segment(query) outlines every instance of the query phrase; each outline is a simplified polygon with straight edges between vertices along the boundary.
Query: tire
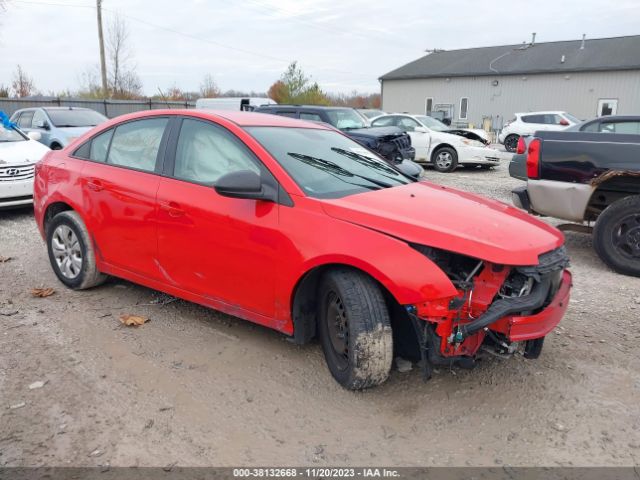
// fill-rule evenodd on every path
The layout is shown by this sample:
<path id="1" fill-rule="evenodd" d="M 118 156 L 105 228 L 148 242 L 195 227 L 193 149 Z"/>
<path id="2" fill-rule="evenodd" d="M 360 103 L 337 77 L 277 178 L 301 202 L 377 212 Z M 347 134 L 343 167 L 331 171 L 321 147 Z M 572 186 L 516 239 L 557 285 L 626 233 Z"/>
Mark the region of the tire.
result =
<path id="1" fill-rule="evenodd" d="M 61 150 L 63 147 L 57 143 L 53 143 L 50 148 L 52 149 L 50 150 Z"/>
<path id="2" fill-rule="evenodd" d="M 443 173 L 447 173 L 453 171 L 457 167 L 458 163 L 458 157 L 457 153 L 453 148 L 449 147 L 441 147 L 434 152 L 433 159 L 433 163 L 435 170 Z"/>
<path id="3" fill-rule="evenodd" d="M 95 253 L 87 229 L 79 215 L 73 211 L 64 211 L 55 216 L 46 227 L 46 238 L 49 257 L 51 265 L 58 279 L 69 288 L 77 290 L 87 289 L 98 285 L 104 282 L 108 277 L 98 271 L 95 261 Z"/>
<path id="4" fill-rule="evenodd" d="M 389 313 L 382 293 L 375 281 L 362 272 L 346 268 L 341 268 L 327 272 L 322 279 L 319 290 L 318 307 L 318 332 L 328 368 L 336 381 L 348 390 L 357 390 L 379 385 L 387 379 L 392 365 L 393 351 L 393 340 Z"/>
<path id="5" fill-rule="evenodd" d="M 615 271 L 623 274 L 640 277 L 640 196 L 636 195 L 621 199 L 608 206 L 599 216 L 594 227 L 593 242 L 595 251 L 604 262 Z"/>
<path id="6" fill-rule="evenodd" d="M 515 153 L 517 149 L 517 144 L 519 139 L 519 135 L 515 134 L 510 134 L 505 138 L 504 142 L 504 146 L 507 151 L 511 153 Z"/>

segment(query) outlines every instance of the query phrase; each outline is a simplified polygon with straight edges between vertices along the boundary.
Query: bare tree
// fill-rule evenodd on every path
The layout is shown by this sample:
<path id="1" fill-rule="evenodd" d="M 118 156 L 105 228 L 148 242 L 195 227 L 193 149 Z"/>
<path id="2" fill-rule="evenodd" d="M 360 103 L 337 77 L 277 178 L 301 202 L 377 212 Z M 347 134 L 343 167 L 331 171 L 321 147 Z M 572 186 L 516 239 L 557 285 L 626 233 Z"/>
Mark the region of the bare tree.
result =
<path id="1" fill-rule="evenodd" d="M 33 80 L 22 68 L 20 65 L 18 65 L 14 75 L 12 83 L 12 88 L 15 96 L 20 97 L 26 97 L 32 95 L 35 91 Z"/>
<path id="2" fill-rule="evenodd" d="M 129 29 L 123 17 L 115 15 L 109 25 L 107 35 L 107 54 L 109 66 L 108 71 L 108 86 L 112 96 L 118 98 L 131 98 L 140 97 L 142 90 L 142 84 L 137 74 L 135 65 L 131 65 L 133 58 L 133 51 L 130 45 Z"/>
<path id="3" fill-rule="evenodd" d="M 213 78 L 211 74 L 206 74 L 200 86 L 200 96 L 204 98 L 212 98 L 219 97 L 221 94 L 220 90 Z"/>

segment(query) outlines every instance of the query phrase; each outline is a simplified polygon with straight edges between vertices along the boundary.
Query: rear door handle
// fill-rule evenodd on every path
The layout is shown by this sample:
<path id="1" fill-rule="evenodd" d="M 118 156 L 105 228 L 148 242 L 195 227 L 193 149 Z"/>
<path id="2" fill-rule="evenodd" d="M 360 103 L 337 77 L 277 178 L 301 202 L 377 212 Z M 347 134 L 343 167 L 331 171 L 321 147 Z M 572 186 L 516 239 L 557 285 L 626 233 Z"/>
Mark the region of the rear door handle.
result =
<path id="1" fill-rule="evenodd" d="M 184 215 L 185 211 L 181 208 L 179 204 L 173 201 L 167 202 L 160 202 L 160 208 L 168 213 L 172 217 L 180 217 Z"/>
<path id="2" fill-rule="evenodd" d="M 87 187 L 92 190 L 96 191 L 100 191 L 104 188 L 102 184 L 99 180 L 89 180 L 87 183 Z"/>

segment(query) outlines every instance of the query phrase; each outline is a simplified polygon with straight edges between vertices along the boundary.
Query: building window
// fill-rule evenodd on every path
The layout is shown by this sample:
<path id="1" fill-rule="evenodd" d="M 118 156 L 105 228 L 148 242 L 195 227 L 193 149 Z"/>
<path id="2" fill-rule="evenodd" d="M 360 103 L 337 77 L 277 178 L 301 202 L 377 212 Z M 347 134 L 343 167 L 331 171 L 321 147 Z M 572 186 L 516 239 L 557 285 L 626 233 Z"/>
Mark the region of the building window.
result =
<path id="1" fill-rule="evenodd" d="M 459 118 L 462 120 L 466 120 L 467 118 L 468 104 L 468 99 L 467 97 L 463 97 L 460 101 L 460 111 Z"/>
<path id="2" fill-rule="evenodd" d="M 428 116 L 430 116 L 432 112 L 433 108 L 433 99 L 432 97 L 428 97 L 426 98 L 425 107 L 425 114 Z"/>
<path id="3" fill-rule="evenodd" d="M 600 99 L 598 102 L 598 106 L 597 115 L 598 117 L 602 116 L 615 115 L 617 114 L 618 100 L 616 99 Z"/>

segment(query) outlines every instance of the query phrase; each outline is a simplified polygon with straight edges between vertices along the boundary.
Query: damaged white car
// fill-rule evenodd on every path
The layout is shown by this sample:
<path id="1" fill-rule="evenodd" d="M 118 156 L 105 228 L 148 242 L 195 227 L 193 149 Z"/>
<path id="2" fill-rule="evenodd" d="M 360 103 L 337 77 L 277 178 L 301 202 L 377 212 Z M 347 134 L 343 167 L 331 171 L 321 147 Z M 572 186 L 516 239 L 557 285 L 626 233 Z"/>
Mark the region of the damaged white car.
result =
<path id="1" fill-rule="evenodd" d="M 7 120 L 5 116 L 0 116 L 0 209 L 30 205 L 33 201 L 33 188 L 35 163 L 41 159 L 51 149 L 38 142 L 40 134 L 36 132 L 25 134 Z"/>
<path id="2" fill-rule="evenodd" d="M 468 129 L 452 129 L 434 118 L 424 115 L 390 114 L 375 118 L 372 122 L 372 126 L 396 126 L 409 134 L 416 153 L 415 161 L 430 163 L 440 172 L 451 172 L 459 165 L 474 167 L 478 166 L 487 169 L 499 165 L 501 156 L 499 151 L 488 146 L 485 138 L 472 130 Z"/>

